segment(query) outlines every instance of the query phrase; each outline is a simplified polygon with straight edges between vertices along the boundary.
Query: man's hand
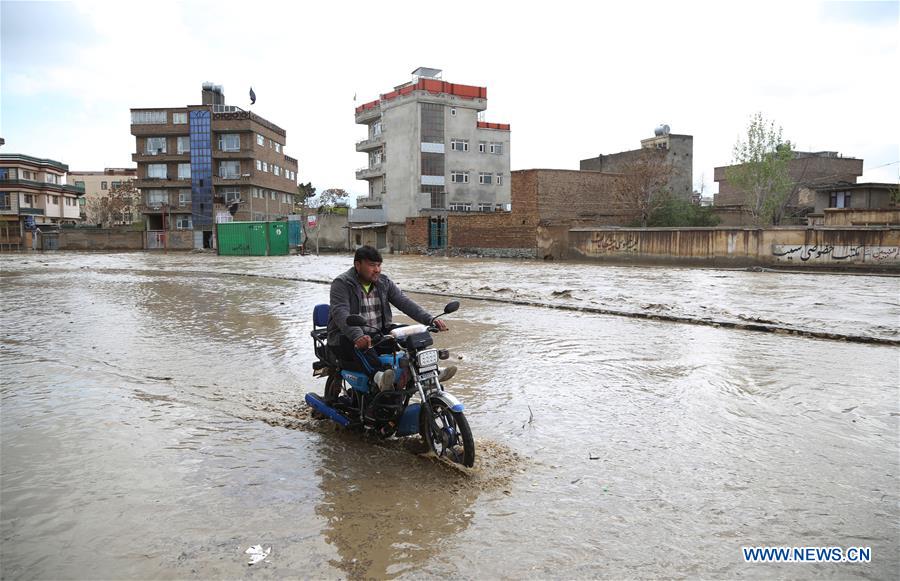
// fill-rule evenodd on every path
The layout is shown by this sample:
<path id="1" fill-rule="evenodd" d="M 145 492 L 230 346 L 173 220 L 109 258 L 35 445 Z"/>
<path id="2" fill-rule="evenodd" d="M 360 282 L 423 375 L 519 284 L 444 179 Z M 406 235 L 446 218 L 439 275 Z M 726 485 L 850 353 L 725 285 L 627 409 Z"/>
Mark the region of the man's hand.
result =
<path id="1" fill-rule="evenodd" d="M 436 319 L 438 320 L 433 321 L 433 325 L 440 331 L 445 331 L 449 330 L 449 328 L 446 323 L 442 320 L 440 319 Z"/>
<path id="2" fill-rule="evenodd" d="M 355 347 L 360 350 L 366 350 L 372 347 L 372 342 L 371 337 L 367 335 L 364 335 L 358 339 L 354 343 Z"/>

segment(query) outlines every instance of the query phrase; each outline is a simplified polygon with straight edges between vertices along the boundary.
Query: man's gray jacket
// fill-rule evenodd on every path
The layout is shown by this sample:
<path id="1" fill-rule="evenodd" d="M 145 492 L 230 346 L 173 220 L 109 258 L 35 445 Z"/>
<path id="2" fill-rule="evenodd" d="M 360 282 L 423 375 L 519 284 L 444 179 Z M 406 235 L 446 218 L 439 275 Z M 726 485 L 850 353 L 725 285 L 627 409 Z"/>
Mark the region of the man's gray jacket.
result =
<path id="1" fill-rule="evenodd" d="M 345 325 L 347 317 L 352 314 L 360 314 L 363 297 L 363 288 L 353 267 L 340 275 L 332 282 L 330 294 L 330 305 L 328 327 L 328 345 L 335 346 L 339 344 L 341 334 L 353 342 L 371 332 L 365 332 L 361 327 Z M 375 287 L 380 299 L 383 324 L 387 329 L 392 323 L 391 304 L 419 323 L 429 325 L 433 318 L 430 314 L 404 294 L 397 285 L 384 275 L 380 275 Z"/>

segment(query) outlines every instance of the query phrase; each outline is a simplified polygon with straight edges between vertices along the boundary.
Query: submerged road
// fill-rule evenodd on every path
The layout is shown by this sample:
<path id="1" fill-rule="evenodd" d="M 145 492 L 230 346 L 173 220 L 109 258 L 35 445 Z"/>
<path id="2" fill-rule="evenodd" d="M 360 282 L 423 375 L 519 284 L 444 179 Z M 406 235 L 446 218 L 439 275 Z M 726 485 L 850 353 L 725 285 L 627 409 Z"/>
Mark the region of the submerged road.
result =
<path id="1" fill-rule="evenodd" d="M 420 455 L 416 440 L 377 442 L 309 419 L 302 395 L 324 386 L 310 375 L 312 306 L 328 300 L 324 282 L 350 266 L 348 256 L 252 258 L 134 254 L 0 255 L 0 517 L 2 578 L 200 578 L 245 576 L 249 545 L 273 549 L 253 574 L 271 577 L 655 578 L 659 577 L 892 579 L 900 573 L 898 487 L 900 460 L 900 282 L 897 278 L 386 256 L 384 271 L 431 310 L 463 295 L 462 307 L 436 342 L 449 349 L 461 370 L 448 387 L 464 402 L 478 445 L 475 470 L 455 470 Z M 743 546 L 871 546 L 868 564 L 751 564 L 742 559 Z M 730 323 L 797 330 L 793 335 L 722 327 Z M 882 344 L 816 339 L 814 334 L 872 338 Z M 690 325 L 617 314 L 685 319 Z"/>

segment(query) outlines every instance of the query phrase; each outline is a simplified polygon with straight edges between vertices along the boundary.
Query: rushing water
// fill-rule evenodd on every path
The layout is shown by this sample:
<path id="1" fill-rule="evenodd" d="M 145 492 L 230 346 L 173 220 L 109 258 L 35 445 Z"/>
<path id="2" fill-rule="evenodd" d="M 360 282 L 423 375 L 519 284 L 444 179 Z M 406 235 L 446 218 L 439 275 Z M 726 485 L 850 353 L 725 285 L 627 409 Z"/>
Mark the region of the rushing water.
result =
<path id="1" fill-rule="evenodd" d="M 0 381 L 0 541 L 0 573 L 4 579 L 281 577 L 646 578 L 896 578 L 899 573 L 900 348 L 858 344 L 467 300 L 436 342 L 450 349 L 461 370 L 448 387 L 464 402 L 478 445 L 475 469 L 459 471 L 420 454 L 417 438 L 381 442 L 309 419 L 302 395 L 324 386 L 311 376 L 311 310 L 327 298 L 327 285 L 285 278 L 326 281 L 350 266 L 348 257 L 221 258 L 207 255 L 65 254 L 0 256 Z M 387 257 L 384 271 L 406 289 L 554 302 L 637 312 L 667 312 L 703 320 L 768 321 L 797 328 L 900 339 L 900 283 L 897 278 L 404 257 Z M 741 546 L 871 546 L 870 564 L 747 564 Z M 268 560 L 248 568 L 244 550 L 257 543 L 273 550 Z M 435 295 L 412 295 L 435 312 L 445 300 Z"/>

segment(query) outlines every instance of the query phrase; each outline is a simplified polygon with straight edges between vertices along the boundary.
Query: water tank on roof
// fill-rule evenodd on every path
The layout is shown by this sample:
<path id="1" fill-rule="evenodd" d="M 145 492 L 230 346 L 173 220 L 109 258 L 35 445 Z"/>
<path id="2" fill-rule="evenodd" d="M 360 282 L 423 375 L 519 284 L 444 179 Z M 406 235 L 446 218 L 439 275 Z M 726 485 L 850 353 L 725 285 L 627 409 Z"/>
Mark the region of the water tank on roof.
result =
<path id="1" fill-rule="evenodd" d="M 660 124 L 654 131 L 656 137 L 662 136 L 669 135 L 670 131 L 669 125 L 665 124 Z"/>

